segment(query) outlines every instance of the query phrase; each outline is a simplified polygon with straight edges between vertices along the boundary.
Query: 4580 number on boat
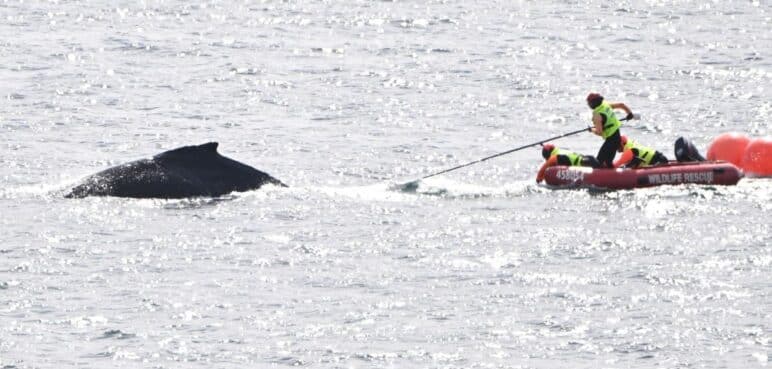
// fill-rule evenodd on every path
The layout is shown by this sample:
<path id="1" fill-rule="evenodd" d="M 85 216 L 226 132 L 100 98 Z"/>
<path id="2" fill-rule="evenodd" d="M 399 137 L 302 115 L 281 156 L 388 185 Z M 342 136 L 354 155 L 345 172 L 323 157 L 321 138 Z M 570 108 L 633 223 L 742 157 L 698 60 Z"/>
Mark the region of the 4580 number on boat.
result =
<path id="1" fill-rule="evenodd" d="M 564 169 L 557 170 L 556 176 L 559 180 L 574 182 L 580 181 L 580 182 L 584 180 L 584 175 L 585 175 L 584 171 L 583 171 L 578 168 L 568 168 Z"/>

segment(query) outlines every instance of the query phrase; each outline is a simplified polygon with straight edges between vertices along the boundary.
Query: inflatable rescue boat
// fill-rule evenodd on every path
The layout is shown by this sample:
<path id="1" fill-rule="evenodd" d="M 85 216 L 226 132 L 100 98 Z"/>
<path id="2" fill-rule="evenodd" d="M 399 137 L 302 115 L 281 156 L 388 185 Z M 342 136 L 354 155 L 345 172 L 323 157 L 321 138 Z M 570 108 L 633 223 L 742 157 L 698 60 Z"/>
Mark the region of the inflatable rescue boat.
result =
<path id="1" fill-rule="evenodd" d="M 569 166 L 555 166 L 547 168 L 545 174 L 545 181 L 548 185 L 572 188 L 630 189 L 663 185 L 695 184 L 714 185 L 735 185 L 743 176 L 743 172 L 731 163 L 722 161 L 684 162 L 671 161 L 668 164 L 634 169 L 621 168 L 613 169 L 594 169 L 590 167 Z"/>

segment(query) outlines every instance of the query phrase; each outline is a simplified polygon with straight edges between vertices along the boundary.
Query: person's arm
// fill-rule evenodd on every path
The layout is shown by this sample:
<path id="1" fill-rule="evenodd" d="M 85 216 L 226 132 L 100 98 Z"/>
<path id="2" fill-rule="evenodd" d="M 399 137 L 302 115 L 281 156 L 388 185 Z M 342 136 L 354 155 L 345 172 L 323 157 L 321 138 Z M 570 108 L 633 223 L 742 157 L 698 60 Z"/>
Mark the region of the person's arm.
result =
<path id="1" fill-rule="evenodd" d="M 599 136 L 602 136 L 603 128 L 603 117 L 598 113 L 593 113 L 593 119 L 592 117 L 593 126 L 591 130 L 591 132 Z"/>
<path id="2" fill-rule="evenodd" d="M 633 154 L 632 149 L 626 149 L 618 160 L 613 163 L 614 168 L 618 168 L 630 162 L 633 158 Z"/>
<path id="3" fill-rule="evenodd" d="M 633 114 L 630 108 L 625 104 L 620 102 L 621 103 L 613 103 L 609 105 L 614 109 L 620 109 L 625 111 L 626 113 L 626 117 L 625 119 L 629 120 L 633 118 Z"/>
<path id="4" fill-rule="evenodd" d="M 545 174 L 546 170 L 548 167 L 557 165 L 557 155 L 552 155 L 548 160 L 544 162 L 539 171 L 536 179 L 537 183 L 541 183 L 544 179 Z"/>

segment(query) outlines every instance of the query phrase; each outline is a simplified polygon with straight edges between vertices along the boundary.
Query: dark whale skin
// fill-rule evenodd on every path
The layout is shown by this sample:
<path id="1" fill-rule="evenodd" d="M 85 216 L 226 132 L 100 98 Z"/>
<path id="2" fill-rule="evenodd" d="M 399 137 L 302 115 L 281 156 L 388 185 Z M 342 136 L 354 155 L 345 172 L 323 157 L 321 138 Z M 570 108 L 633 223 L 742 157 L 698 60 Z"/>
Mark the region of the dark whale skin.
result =
<path id="1" fill-rule="evenodd" d="M 137 160 L 107 169 L 90 176 L 64 196 L 68 198 L 81 198 L 89 196 L 109 196 L 135 198 L 156 198 L 173 199 L 195 197 L 215 197 L 234 192 L 242 192 L 257 189 L 266 184 L 270 184 L 286 187 L 282 182 L 265 173 L 254 168 L 223 156 L 217 152 L 218 142 L 211 142 L 202 145 L 182 147 L 161 153 L 150 159 Z"/>

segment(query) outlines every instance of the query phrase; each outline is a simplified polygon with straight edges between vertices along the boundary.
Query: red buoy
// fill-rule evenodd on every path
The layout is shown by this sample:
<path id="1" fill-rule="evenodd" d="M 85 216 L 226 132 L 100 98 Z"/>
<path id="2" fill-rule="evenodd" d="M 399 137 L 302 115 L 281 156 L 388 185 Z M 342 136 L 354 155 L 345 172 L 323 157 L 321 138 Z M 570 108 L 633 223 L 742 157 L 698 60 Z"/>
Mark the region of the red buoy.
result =
<path id="1" fill-rule="evenodd" d="M 742 167 L 743 156 L 746 148 L 750 142 L 750 138 L 742 134 L 733 132 L 731 133 L 725 133 L 718 136 L 712 141 L 707 152 L 707 159 L 711 161 L 718 160 L 722 160 L 730 162 L 739 167 Z"/>
<path id="2" fill-rule="evenodd" d="M 745 150 L 741 168 L 746 172 L 756 176 L 772 176 L 772 137 L 767 137 L 765 138 L 758 138 L 750 141 Z"/>

